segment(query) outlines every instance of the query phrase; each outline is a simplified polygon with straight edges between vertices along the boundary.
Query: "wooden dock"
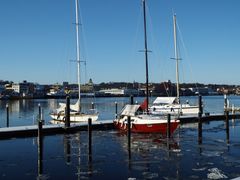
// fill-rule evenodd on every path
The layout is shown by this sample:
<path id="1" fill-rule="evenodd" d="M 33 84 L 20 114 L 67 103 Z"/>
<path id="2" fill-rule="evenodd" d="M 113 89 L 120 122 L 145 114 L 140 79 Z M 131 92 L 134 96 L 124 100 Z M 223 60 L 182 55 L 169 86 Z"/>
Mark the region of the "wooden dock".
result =
<path id="1" fill-rule="evenodd" d="M 0 139 L 6 139 L 20 137 L 34 137 L 38 136 L 38 125 L 31 125 L 27 126 L 23 126 L 9 127 L 0 128 Z M 81 123 L 71 123 L 70 127 L 65 127 L 65 124 L 51 124 L 43 125 L 42 128 L 42 134 L 45 135 L 61 134 L 68 133 L 74 133 L 80 131 L 87 131 L 88 129 L 88 122 L 83 122 Z M 95 130 L 107 130 L 112 129 L 114 128 L 113 124 L 113 120 L 100 120 L 92 122 L 92 129 Z M 210 115 L 202 115 L 201 120 L 201 122 L 218 121 L 226 120 L 226 115 L 222 114 L 214 114 Z M 181 124 L 191 123 L 195 123 L 199 121 L 199 117 L 193 116 L 181 116 L 179 119 Z M 230 119 L 240 119 L 240 114 L 229 114 L 228 117 Z"/>
<path id="2" fill-rule="evenodd" d="M 27 126 L 22 126 L 10 127 L 0 128 L 0 139 L 5 139 L 19 137 L 33 137 L 38 136 L 38 125 L 31 125 Z M 68 126 L 67 129 L 64 124 L 51 124 L 43 125 L 42 128 L 42 134 L 45 135 L 57 134 L 70 133 L 74 133 L 80 131 L 84 131 L 88 130 L 88 122 L 84 122 L 82 123 L 72 123 L 69 128 Z M 113 129 L 113 121 L 111 120 L 101 120 L 103 121 L 98 121 L 92 122 L 92 129 L 95 130 L 102 130 Z"/>
<path id="3" fill-rule="evenodd" d="M 217 121 L 221 121 L 226 119 L 226 115 L 224 114 L 213 114 L 211 115 L 202 115 L 201 120 L 202 122 Z M 199 118 L 200 117 L 194 116 L 196 117 L 192 116 L 182 116 L 178 119 L 180 120 L 181 124 L 190 123 L 198 122 Z M 240 119 L 240 114 L 229 114 L 228 117 L 230 119 Z"/>

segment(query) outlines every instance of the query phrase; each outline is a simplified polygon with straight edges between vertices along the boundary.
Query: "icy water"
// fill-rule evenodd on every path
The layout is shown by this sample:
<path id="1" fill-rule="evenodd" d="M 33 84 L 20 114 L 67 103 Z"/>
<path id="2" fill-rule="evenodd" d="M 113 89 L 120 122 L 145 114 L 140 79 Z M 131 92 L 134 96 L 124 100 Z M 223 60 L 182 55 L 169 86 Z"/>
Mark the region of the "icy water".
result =
<path id="1" fill-rule="evenodd" d="M 180 127 L 169 141 L 157 134 L 132 134 L 132 138 L 131 151 L 128 150 L 127 136 L 115 130 L 103 131 L 93 131 L 92 138 L 92 155 L 89 157 L 88 148 L 88 132 L 80 132 L 75 134 L 63 135 L 45 136 L 43 140 L 42 176 L 38 174 L 38 153 L 37 138 L 17 138 L 0 141 L 0 179 L 108 179 L 214 179 L 229 179 L 240 177 L 240 120 L 230 120 L 230 142 L 227 143 L 226 138 L 225 123 L 220 121 L 203 124 L 203 137 L 202 144 L 198 144 L 198 135 L 197 124 L 188 124 Z M 10 111 L 10 126 L 29 125 L 34 123 L 38 112 L 38 104 L 40 103 L 44 110 L 44 118 L 47 123 L 50 119 L 48 114 L 52 108 L 57 108 L 57 103 L 65 100 L 22 100 L 8 102 Z M 93 100 L 101 115 L 99 118 L 109 120 L 114 118 L 115 110 L 115 102 L 118 102 L 119 111 L 123 105 L 129 101 L 129 98 L 100 98 L 90 99 L 83 99 L 83 105 L 85 109 L 89 109 Z M 203 97 L 206 112 L 215 113 L 223 113 L 223 96 Z M 6 127 L 6 101 L 0 101 L 0 127 Z M 228 99 L 236 106 L 240 106 L 240 97 L 232 96 Z M 197 102 L 197 97 L 186 97 L 191 102 Z M 142 98 L 137 98 L 138 103 L 142 101 Z"/>

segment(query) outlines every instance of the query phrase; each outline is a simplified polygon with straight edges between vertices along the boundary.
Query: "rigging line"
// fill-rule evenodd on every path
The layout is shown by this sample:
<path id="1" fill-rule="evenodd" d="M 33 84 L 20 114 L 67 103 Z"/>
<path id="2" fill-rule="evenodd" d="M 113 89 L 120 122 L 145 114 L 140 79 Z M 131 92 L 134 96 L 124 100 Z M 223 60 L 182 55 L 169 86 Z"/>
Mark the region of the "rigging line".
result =
<path id="1" fill-rule="evenodd" d="M 165 65 L 163 59 L 162 61 L 161 55 L 159 43 L 156 42 L 156 36 L 154 32 L 153 19 L 150 12 L 148 4 L 146 4 L 148 16 L 148 25 L 150 29 L 149 31 L 152 32 L 148 34 L 150 34 L 150 38 L 151 42 L 150 44 L 152 44 L 153 51 L 152 56 L 153 54 L 151 61 L 149 61 L 149 67 L 151 67 L 151 63 L 152 64 L 156 63 L 157 65 L 156 66 L 159 71 L 154 72 L 157 76 L 158 72 L 159 72 L 160 76 L 156 79 L 159 81 L 162 79 L 164 79 L 164 75 L 163 71 L 160 70 L 162 69 L 166 69 L 163 67 Z M 165 83 L 164 84 L 164 90 L 165 90 L 167 95 L 169 96 L 169 92 L 167 91 Z M 154 77 L 154 75 L 153 75 L 149 77 Z M 161 69 L 161 64 L 163 65 L 162 67 Z"/>
<path id="2" fill-rule="evenodd" d="M 187 59 L 190 70 L 191 76 L 194 77 L 193 72 L 192 66 L 189 60 L 190 59 L 188 54 L 187 49 L 183 40 L 183 38 L 182 33 L 178 24 L 177 22 L 177 28 L 179 32 L 181 43 L 182 41 L 184 51 L 186 56 L 186 60 Z M 194 82 L 196 88 L 198 88 L 196 81 L 195 80 L 195 84 Z"/>
<path id="3" fill-rule="evenodd" d="M 180 80 L 179 79 L 179 83 L 180 85 L 182 81 L 183 84 L 185 82 L 185 78 L 184 69 L 183 63 L 181 63 L 182 61 L 181 62 L 182 58 L 180 57 L 182 57 L 180 48 L 179 37 L 177 37 L 177 42 L 178 46 L 176 47 L 179 49 L 177 49 L 179 57 L 179 61 L 180 59 L 179 64 L 179 69 L 182 71 L 178 74 L 180 74 L 179 78 Z"/>
<path id="4" fill-rule="evenodd" d="M 131 55 L 131 59 L 129 60 L 133 60 L 137 58 L 133 58 L 137 56 L 136 55 L 137 44 L 140 44 L 136 41 L 140 38 L 137 37 L 141 37 L 138 35 L 140 34 L 139 30 L 140 32 L 140 27 L 142 16 L 142 11 L 140 10 L 141 6 L 140 5 L 139 10 L 137 23 L 135 35 L 132 45 L 133 43 L 132 48 Z M 140 63 L 135 63 L 138 64 Z"/>
<path id="5" fill-rule="evenodd" d="M 148 4 L 146 4 L 148 16 L 149 17 L 148 19 L 148 23 L 149 21 L 148 25 L 150 29 L 150 30 L 148 31 L 152 33 L 149 33 L 150 36 L 149 40 L 150 38 L 151 43 L 148 43 L 151 45 L 152 44 L 153 51 L 150 52 L 154 52 L 152 54 L 152 58 L 150 62 L 149 60 L 150 65 L 154 63 L 155 62 L 157 62 L 157 66 L 161 67 L 160 64 L 164 65 L 165 64 L 161 62 L 164 62 L 161 57 L 161 51 L 160 53 L 161 48 L 160 47 L 158 42 L 157 44 L 157 39 L 155 34 L 156 34 L 154 30 L 153 21 L 152 21 L 153 19 L 150 12 Z M 163 73 L 160 69 L 160 74 L 163 74 Z M 164 79 L 162 75 L 162 79 Z M 159 78 L 159 82 L 160 80 L 161 78 Z M 163 67 L 162 69 L 164 69 Z"/>

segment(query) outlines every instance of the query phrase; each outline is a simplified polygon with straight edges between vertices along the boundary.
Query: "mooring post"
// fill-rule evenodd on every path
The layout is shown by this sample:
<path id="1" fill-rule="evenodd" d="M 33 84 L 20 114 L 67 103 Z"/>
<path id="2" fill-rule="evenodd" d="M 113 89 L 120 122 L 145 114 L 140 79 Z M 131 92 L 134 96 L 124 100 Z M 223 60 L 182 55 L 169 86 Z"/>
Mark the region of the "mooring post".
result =
<path id="1" fill-rule="evenodd" d="M 202 97 L 203 96 L 199 95 L 199 106 L 198 121 L 198 143 L 201 144 L 202 144 Z"/>
<path id="2" fill-rule="evenodd" d="M 9 127 L 9 106 L 10 105 L 6 104 L 6 114 L 7 118 L 6 121 L 7 119 L 6 126 L 7 127 Z"/>
<path id="3" fill-rule="evenodd" d="M 130 104 L 133 105 L 134 103 L 134 98 L 132 94 L 130 97 Z"/>
<path id="4" fill-rule="evenodd" d="M 167 138 L 169 139 L 171 135 L 171 124 L 170 123 L 171 119 L 171 115 L 169 113 L 167 116 Z"/>
<path id="5" fill-rule="evenodd" d="M 95 105 L 93 101 L 91 104 L 91 109 L 94 110 L 95 109 Z"/>
<path id="6" fill-rule="evenodd" d="M 38 123 L 38 173 L 39 177 L 41 175 L 43 170 L 42 166 L 43 152 L 43 144 L 42 129 L 42 122 L 39 118 Z"/>
<path id="7" fill-rule="evenodd" d="M 129 159 L 131 159 L 131 118 L 129 115 L 127 121 L 128 127 L 127 125 L 128 129 L 128 145 Z"/>
<path id="8" fill-rule="evenodd" d="M 115 103 L 115 116 L 116 120 L 118 116 L 118 105 L 116 101 Z"/>
<path id="9" fill-rule="evenodd" d="M 70 98 L 68 95 L 66 98 L 66 102 L 65 117 L 65 128 L 69 128 L 70 126 Z"/>
<path id="10" fill-rule="evenodd" d="M 128 127 L 127 125 L 128 129 L 128 147 L 130 150 L 131 146 L 131 118 L 132 117 L 128 116 L 127 123 Z"/>
<path id="11" fill-rule="evenodd" d="M 201 144 L 202 144 L 202 121 L 200 117 L 198 120 L 198 143 Z"/>
<path id="12" fill-rule="evenodd" d="M 203 96 L 199 95 L 199 103 L 198 101 L 199 107 L 199 113 L 198 116 L 199 114 L 199 118 L 201 118 L 203 113 L 202 102 L 202 97 Z"/>
<path id="13" fill-rule="evenodd" d="M 228 105 L 227 100 L 227 96 L 228 95 L 224 94 L 224 111 L 228 110 L 227 109 L 227 105 L 228 107 L 227 103 Z"/>
<path id="14" fill-rule="evenodd" d="M 38 119 L 40 122 L 41 118 L 41 106 L 39 102 L 38 107 Z"/>
<path id="15" fill-rule="evenodd" d="M 230 112 L 226 111 L 226 140 L 229 145 L 229 113 Z"/>
<path id="16" fill-rule="evenodd" d="M 44 124 L 43 115 L 43 110 L 39 102 L 38 107 L 38 120 L 40 121 L 41 119 L 42 124 Z"/>
<path id="17" fill-rule="evenodd" d="M 88 152 L 89 162 L 93 161 L 92 160 L 92 120 L 90 117 L 88 120 Z"/>

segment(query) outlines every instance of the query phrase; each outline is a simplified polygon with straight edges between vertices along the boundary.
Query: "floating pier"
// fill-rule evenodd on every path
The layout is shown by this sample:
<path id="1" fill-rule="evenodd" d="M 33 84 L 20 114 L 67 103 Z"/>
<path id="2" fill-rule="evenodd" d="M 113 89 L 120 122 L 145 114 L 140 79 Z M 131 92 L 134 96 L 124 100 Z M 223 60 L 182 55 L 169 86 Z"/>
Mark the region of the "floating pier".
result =
<path id="1" fill-rule="evenodd" d="M 38 136 L 38 125 L 32 125 L 28 126 L 22 126 L 12 127 L 0 128 L 0 139 L 5 139 L 17 137 L 33 137 Z M 88 129 L 88 122 L 84 122 L 80 123 L 70 123 L 72 124 L 68 127 L 64 127 L 66 126 L 63 124 L 54 124 L 42 125 L 42 135 L 60 134 L 67 133 L 72 133 L 80 131 L 87 131 Z M 96 121 L 92 122 L 91 127 L 94 130 L 104 130 L 113 129 L 113 121 L 111 120 L 102 120 L 100 121 Z"/>
<path id="2" fill-rule="evenodd" d="M 226 115 L 224 114 L 216 114 L 208 115 L 204 114 L 206 115 L 202 115 L 201 120 L 202 122 L 217 121 L 221 121 L 226 119 Z M 179 119 L 181 124 L 192 123 L 198 122 L 199 118 L 198 116 L 180 116 L 180 118 Z M 230 114 L 228 115 L 229 119 L 240 119 L 240 114 Z"/>
<path id="3" fill-rule="evenodd" d="M 79 131 L 100 130 L 107 130 L 114 129 L 113 120 L 100 120 L 94 121 L 90 123 L 88 122 L 74 123 L 70 123 L 70 112 L 68 106 L 66 113 L 66 122 L 59 122 L 62 124 L 50 124 L 44 125 L 43 122 L 42 111 L 39 103 L 39 113 L 38 118 L 41 122 L 40 125 L 33 125 L 25 126 L 9 127 L 9 119 L 8 106 L 6 106 L 7 118 L 7 122 L 6 127 L 0 129 L 0 139 L 4 139 L 20 137 L 35 137 L 39 136 L 39 127 L 41 131 L 41 135 L 61 134 L 68 133 L 74 133 Z M 211 114 L 207 113 L 203 114 L 202 107 L 202 103 L 201 96 L 199 96 L 199 114 L 194 116 L 186 115 L 180 116 L 179 119 L 181 124 L 192 123 L 198 123 L 200 131 L 201 132 L 201 130 L 202 123 L 212 121 L 226 121 L 226 119 L 240 119 L 240 113 L 235 113 L 238 112 L 238 108 L 236 107 L 232 110 L 233 108 L 230 110 L 226 96 L 225 97 L 224 110 L 224 114 Z M 115 102 L 115 115 L 117 118 L 118 111 L 117 102 Z M 67 104 L 70 105 L 69 99 L 67 99 Z M 167 137 L 170 137 L 170 134 L 168 132 Z M 131 98 L 131 103 L 133 103 L 133 98 Z M 167 120 L 170 121 L 170 115 Z M 229 112 L 233 112 L 230 115 Z M 129 137 L 131 136 L 129 133 Z M 201 134 L 200 132 L 200 138 Z M 240 107 L 239 109 L 240 112 Z M 130 130 L 130 125 L 129 128 Z"/>

